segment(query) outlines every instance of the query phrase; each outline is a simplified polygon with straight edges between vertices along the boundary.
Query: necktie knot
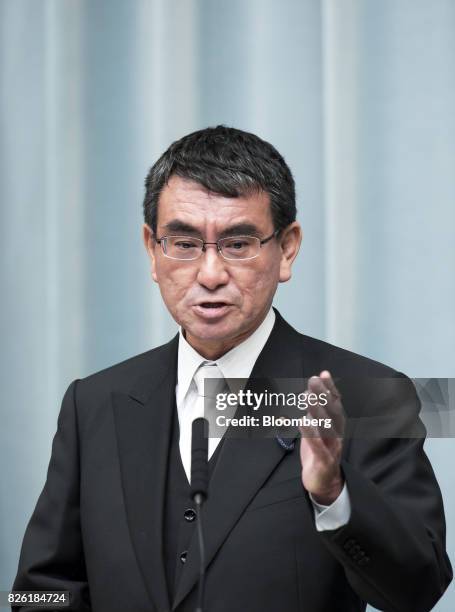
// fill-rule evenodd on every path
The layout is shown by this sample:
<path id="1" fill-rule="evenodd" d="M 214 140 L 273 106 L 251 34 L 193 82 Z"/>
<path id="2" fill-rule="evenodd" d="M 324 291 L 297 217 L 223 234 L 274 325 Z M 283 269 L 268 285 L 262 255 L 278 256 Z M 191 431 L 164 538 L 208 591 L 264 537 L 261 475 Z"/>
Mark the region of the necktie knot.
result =
<path id="1" fill-rule="evenodd" d="M 222 373 L 216 363 L 211 363 L 203 362 L 194 375 L 194 379 L 197 389 L 198 396 L 203 397 L 215 398 L 217 393 L 221 392 L 225 386 L 225 381 Z"/>

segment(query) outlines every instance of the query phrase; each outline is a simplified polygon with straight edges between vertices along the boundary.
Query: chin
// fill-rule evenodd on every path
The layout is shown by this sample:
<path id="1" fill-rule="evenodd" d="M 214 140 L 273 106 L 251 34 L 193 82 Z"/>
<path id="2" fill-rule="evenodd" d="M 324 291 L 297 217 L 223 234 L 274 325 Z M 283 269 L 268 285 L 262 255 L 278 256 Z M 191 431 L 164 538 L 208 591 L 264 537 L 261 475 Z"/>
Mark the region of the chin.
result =
<path id="1" fill-rule="evenodd" d="M 187 310 L 181 318 L 174 317 L 181 327 L 191 336 L 201 341 L 212 342 L 232 340 L 242 335 L 253 325 L 256 318 L 251 316 L 247 318 L 237 309 L 229 314 L 217 320 L 203 320 L 196 316 L 192 316 Z"/>
<path id="2" fill-rule="evenodd" d="M 221 340 L 236 336 L 238 332 L 232 325 L 226 325 L 223 321 L 218 323 L 210 324 L 202 323 L 185 326 L 183 326 L 185 330 L 191 334 L 194 337 L 202 340 L 211 341 Z"/>

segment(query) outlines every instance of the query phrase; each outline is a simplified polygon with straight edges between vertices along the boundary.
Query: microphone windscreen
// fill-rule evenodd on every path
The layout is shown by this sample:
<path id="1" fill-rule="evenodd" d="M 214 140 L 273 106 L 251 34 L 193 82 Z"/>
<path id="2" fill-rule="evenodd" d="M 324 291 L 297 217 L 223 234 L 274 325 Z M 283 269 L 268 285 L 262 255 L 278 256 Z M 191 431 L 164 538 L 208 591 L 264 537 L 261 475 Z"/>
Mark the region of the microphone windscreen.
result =
<path id="1" fill-rule="evenodd" d="M 191 496 L 193 499 L 196 494 L 200 494 L 206 499 L 208 491 L 208 421 L 204 418 L 198 418 L 193 421 L 192 426 L 191 474 Z"/>

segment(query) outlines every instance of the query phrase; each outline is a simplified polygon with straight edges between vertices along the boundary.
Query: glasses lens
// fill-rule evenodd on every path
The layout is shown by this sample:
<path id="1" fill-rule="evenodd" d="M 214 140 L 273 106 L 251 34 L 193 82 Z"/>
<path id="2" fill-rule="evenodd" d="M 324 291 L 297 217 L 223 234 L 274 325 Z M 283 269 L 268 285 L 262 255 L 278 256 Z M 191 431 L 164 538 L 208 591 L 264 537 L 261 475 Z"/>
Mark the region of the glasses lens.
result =
<path id="1" fill-rule="evenodd" d="M 259 238 L 248 236 L 238 236 L 236 237 L 232 237 L 221 239 L 219 242 L 222 254 L 227 259 L 250 259 L 255 257 L 259 254 L 260 246 L 260 242 Z"/>
<path id="2" fill-rule="evenodd" d="M 166 255 L 175 259 L 188 260 L 198 258 L 202 251 L 203 241 L 196 238 L 188 237 L 170 236 L 166 238 Z"/>

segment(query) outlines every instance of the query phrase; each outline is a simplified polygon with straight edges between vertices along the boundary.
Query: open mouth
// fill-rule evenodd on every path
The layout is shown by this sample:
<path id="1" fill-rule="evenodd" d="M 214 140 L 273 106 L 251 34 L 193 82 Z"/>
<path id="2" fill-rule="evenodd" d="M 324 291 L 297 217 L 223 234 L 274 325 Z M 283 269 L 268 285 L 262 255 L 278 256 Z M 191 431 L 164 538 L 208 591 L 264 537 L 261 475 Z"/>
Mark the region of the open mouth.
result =
<path id="1" fill-rule="evenodd" d="M 212 302 L 202 302 L 194 306 L 195 312 L 201 317 L 207 320 L 212 319 L 216 320 L 220 317 L 225 316 L 229 312 L 230 304 L 225 302 L 220 301 Z"/>
<path id="2" fill-rule="evenodd" d="M 205 302 L 198 305 L 204 308 L 209 308 L 214 309 L 223 307 L 227 305 L 225 302 Z"/>

